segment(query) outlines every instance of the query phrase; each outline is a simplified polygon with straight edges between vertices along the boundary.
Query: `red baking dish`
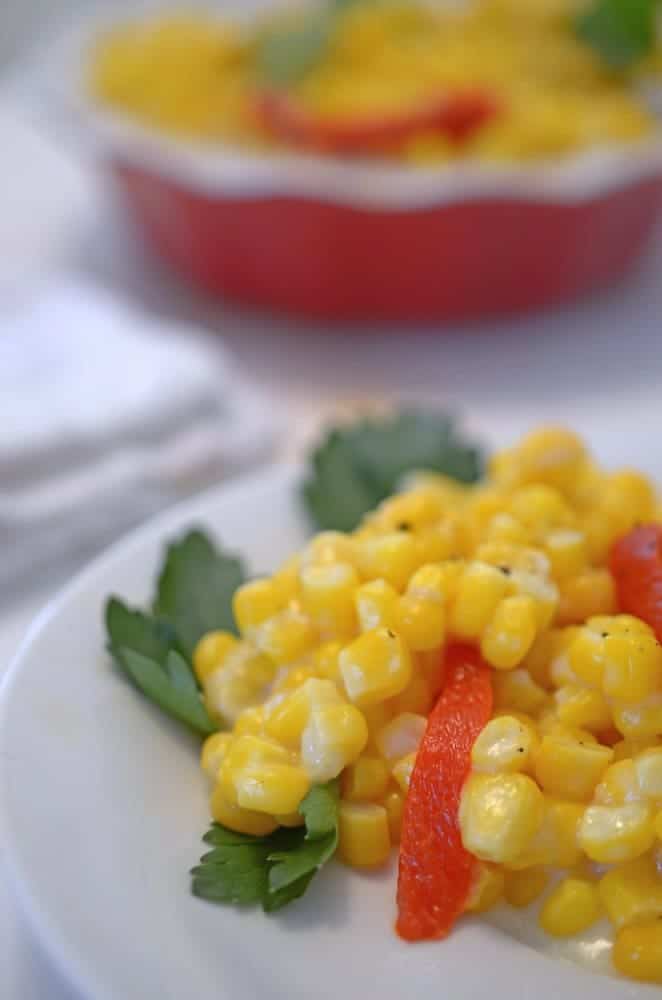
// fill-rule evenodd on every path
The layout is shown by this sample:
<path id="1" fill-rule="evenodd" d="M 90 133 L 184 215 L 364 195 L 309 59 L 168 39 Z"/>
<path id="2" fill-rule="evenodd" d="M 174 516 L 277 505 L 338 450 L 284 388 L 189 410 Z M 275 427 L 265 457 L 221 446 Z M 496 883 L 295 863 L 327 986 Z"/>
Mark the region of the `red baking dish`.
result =
<path id="1" fill-rule="evenodd" d="M 119 190 L 126 209 L 152 248 L 171 268 L 205 290 L 229 300 L 330 321 L 450 321 L 521 312 L 571 299 L 617 281 L 631 269 L 646 246 L 662 207 L 662 138 L 628 148 L 603 148 L 546 164 L 499 167 L 470 164 L 425 168 L 296 154 L 264 155 L 189 143 L 156 133 L 87 102 L 77 81 L 74 102 Z"/>

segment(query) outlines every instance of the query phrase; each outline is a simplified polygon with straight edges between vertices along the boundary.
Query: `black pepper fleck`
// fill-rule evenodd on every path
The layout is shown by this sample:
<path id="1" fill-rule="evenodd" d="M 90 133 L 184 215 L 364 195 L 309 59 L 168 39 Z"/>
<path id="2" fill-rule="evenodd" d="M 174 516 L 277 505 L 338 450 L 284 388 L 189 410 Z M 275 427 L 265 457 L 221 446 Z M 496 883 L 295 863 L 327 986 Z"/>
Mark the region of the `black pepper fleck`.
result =
<path id="1" fill-rule="evenodd" d="M 411 522 L 403 521 L 397 525 L 397 530 L 401 532 L 411 532 L 412 528 Z"/>
<path id="2" fill-rule="evenodd" d="M 396 637 L 395 633 L 392 630 L 388 629 L 387 632 L 388 636 L 393 639 L 397 638 Z"/>
<path id="3" fill-rule="evenodd" d="M 499 565 L 497 568 L 502 574 L 506 576 L 510 576 L 512 572 L 511 568 L 505 565 Z"/>

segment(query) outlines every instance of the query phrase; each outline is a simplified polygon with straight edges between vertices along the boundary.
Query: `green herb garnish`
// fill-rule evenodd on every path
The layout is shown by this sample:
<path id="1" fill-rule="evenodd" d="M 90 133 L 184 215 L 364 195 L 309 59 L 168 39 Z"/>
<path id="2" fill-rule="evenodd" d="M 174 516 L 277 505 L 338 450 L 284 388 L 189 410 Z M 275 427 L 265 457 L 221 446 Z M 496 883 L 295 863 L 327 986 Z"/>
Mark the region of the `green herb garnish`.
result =
<path id="1" fill-rule="evenodd" d="M 576 26 L 579 37 L 596 50 L 609 66 L 617 70 L 625 70 L 641 59 L 651 51 L 656 40 L 655 21 L 658 0 L 594 0 L 592 6 L 577 18 Z"/>
<path id="2" fill-rule="evenodd" d="M 338 840 L 338 807 L 339 797 L 338 780 L 323 785 L 314 786 L 301 803 L 300 809 L 306 826 L 294 829 L 280 829 L 266 837 L 253 837 L 234 832 L 214 823 L 202 840 L 213 848 L 200 859 L 200 864 L 191 871 L 193 894 L 213 902 L 241 904 L 260 904 L 267 913 L 274 912 L 301 896 L 316 873 L 335 853 Z"/>
<path id="3" fill-rule="evenodd" d="M 117 598 L 110 598 L 104 611 L 109 650 L 119 667 L 147 697 L 167 714 L 204 736 L 213 732 L 218 728 L 205 709 L 191 665 L 192 653 L 199 638 L 207 632 L 217 629 L 234 630 L 231 602 L 234 591 L 245 580 L 244 571 L 239 560 L 216 549 L 210 539 L 200 531 L 192 531 L 168 547 L 165 562 L 159 577 L 153 614 L 130 608 Z"/>
<path id="4" fill-rule="evenodd" d="M 354 530 L 364 515 L 395 491 L 406 473 L 418 470 L 439 472 L 466 483 L 477 481 L 482 471 L 482 457 L 478 448 L 459 434 L 452 419 L 446 415 L 411 410 L 383 420 L 368 420 L 342 428 L 333 429 L 310 456 L 311 471 L 303 489 L 304 502 L 317 528 L 344 531 Z"/>

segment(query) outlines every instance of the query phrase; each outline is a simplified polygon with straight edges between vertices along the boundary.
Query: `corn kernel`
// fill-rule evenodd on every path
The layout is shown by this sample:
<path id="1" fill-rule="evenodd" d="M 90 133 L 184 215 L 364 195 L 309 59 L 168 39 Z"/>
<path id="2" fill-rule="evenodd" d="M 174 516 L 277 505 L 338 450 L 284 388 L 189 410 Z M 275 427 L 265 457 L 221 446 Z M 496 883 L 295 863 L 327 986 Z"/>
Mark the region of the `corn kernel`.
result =
<path id="1" fill-rule="evenodd" d="M 463 843 L 466 849 L 480 859 L 500 863 L 514 861 L 525 849 L 541 825 L 544 817 L 544 798 L 538 787 L 532 779 L 522 774 L 498 775 L 486 775 L 472 774 L 465 784 L 462 794 L 459 815 Z"/>
<path id="2" fill-rule="evenodd" d="M 279 764 L 275 763 L 249 766 L 242 769 L 234 779 L 238 807 L 272 815 L 279 814 L 289 814 L 295 812 L 308 791 L 311 783 L 309 776 L 303 768 L 290 764 Z"/>
<path id="3" fill-rule="evenodd" d="M 265 713 L 262 706 L 257 706 L 243 710 L 236 721 L 232 730 L 232 734 L 236 736 L 244 734 L 258 735 L 262 735 L 264 726 Z"/>
<path id="4" fill-rule="evenodd" d="M 384 579 L 399 591 L 403 590 L 412 574 L 417 567 L 420 557 L 419 550 L 411 533 L 395 531 L 366 538 L 357 546 L 360 570 L 366 578 Z"/>
<path id="5" fill-rule="evenodd" d="M 219 769 L 232 738 L 232 734 L 225 732 L 219 732 L 211 735 L 204 741 L 201 753 L 201 767 L 204 773 L 209 777 L 215 780 L 217 777 Z"/>
<path id="6" fill-rule="evenodd" d="M 358 803 L 341 801 L 339 809 L 339 839 L 338 852 L 340 857 L 345 863 L 354 867 L 376 867 L 382 865 L 389 859 L 391 846 L 388 816 L 385 807 L 372 803 Z"/>
<path id="7" fill-rule="evenodd" d="M 392 775 L 401 790 L 406 794 L 408 790 L 416 759 L 416 753 L 410 753 L 395 762 L 392 768 Z"/>
<path id="8" fill-rule="evenodd" d="M 246 638 L 253 638 L 257 627 L 283 609 L 282 595 L 270 578 L 263 578 L 250 581 L 238 587 L 233 596 L 233 611 L 235 620 L 240 631 Z"/>
<path id="9" fill-rule="evenodd" d="M 560 586 L 560 598 L 556 621 L 560 625 L 579 624 L 592 616 L 613 614 L 617 606 L 614 582 L 608 570 L 600 568 L 590 568 L 562 582 Z"/>
<path id="10" fill-rule="evenodd" d="M 658 921 L 623 928 L 616 937 L 613 952 L 613 960 L 615 968 L 627 977 L 644 982 L 662 984 L 662 922 Z"/>
<path id="11" fill-rule="evenodd" d="M 275 818 L 280 826 L 291 828 L 297 828 L 302 826 L 306 823 L 303 815 L 297 811 L 292 813 L 276 815 Z"/>
<path id="12" fill-rule="evenodd" d="M 331 680 L 342 688 L 342 679 L 339 667 L 339 655 L 342 648 L 342 643 L 335 641 L 331 641 L 323 644 L 317 649 L 313 655 L 313 668 L 316 675 L 321 678 Z"/>
<path id="13" fill-rule="evenodd" d="M 638 783 L 644 795 L 654 799 L 662 799 L 662 748 L 655 748 L 642 753 L 634 762 Z"/>
<path id="14" fill-rule="evenodd" d="M 410 682 L 403 692 L 388 702 L 394 716 L 404 713 L 409 713 L 427 716 L 432 706 L 433 698 L 430 686 L 424 674 L 415 670 Z"/>
<path id="15" fill-rule="evenodd" d="M 312 566 L 319 566 L 337 563 L 349 563 L 356 566 L 358 557 L 356 543 L 352 537 L 340 532 L 329 531 L 320 533 L 311 540 L 302 553 L 301 562 L 303 567 Z"/>
<path id="16" fill-rule="evenodd" d="M 586 452 L 580 439 L 573 433 L 559 427 L 549 427 L 534 431 L 525 436 L 516 448 L 498 453 L 491 459 L 490 472 L 495 480 L 507 487 L 533 482 L 547 483 L 565 494 L 575 483 L 586 461 Z"/>
<path id="17" fill-rule="evenodd" d="M 543 823 L 526 848 L 509 866 L 514 870 L 528 869 L 535 866 L 546 865 L 562 868 L 569 868 L 580 862 L 581 854 L 577 839 L 578 826 L 583 816 L 584 808 L 581 804 L 552 798 L 545 796 Z"/>
<path id="18" fill-rule="evenodd" d="M 658 692 L 639 702 L 621 702 L 616 700 L 612 701 L 612 710 L 615 727 L 627 738 L 633 738 L 644 737 L 653 738 L 662 733 L 662 692 Z"/>
<path id="19" fill-rule="evenodd" d="M 218 823 L 234 831 L 253 836 L 265 836 L 273 832 L 278 825 L 274 818 L 262 812 L 256 812 L 243 809 L 228 799 L 221 784 L 219 782 L 214 789 L 210 802 L 211 813 L 214 820 Z"/>
<path id="20" fill-rule="evenodd" d="M 498 867 L 485 863 L 479 863 L 475 865 L 473 880 L 465 906 L 465 911 L 473 913 L 480 913 L 488 911 L 498 902 L 503 894 L 505 878 L 503 871 Z"/>
<path id="21" fill-rule="evenodd" d="M 549 629 L 539 634 L 530 650 L 522 663 L 523 668 L 527 670 L 535 682 L 544 689 L 550 689 L 553 685 L 551 670 L 552 664 L 565 650 L 566 638 L 564 631 L 560 629 Z"/>
<path id="22" fill-rule="evenodd" d="M 361 756 L 343 772 L 342 793 L 344 799 L 351 801 L 376 801 L 382 799 L 386 793 L 390 779 L 388 768 L 382 759 L 372 756 Z"/>
<path id="23" fill-rule="evenodd" d="M 444 512 L 444 505 L 439 494 L 430 489 L 416 489 L 392 497 L 382 502 L 373 515 L 374 520 L 381 530 L 389 532 L 394 531 L 417 530 L 438 520 Z"/>
<path id="24" fill-rule="evenodd" d="M 481 643 L 481 652 L 485 659 L 498 670 L 511 670 L 521 662 L 531 647 L 535 638 L 537 625 L 535 603 L 530 596 L 511 596 L 500 602 L 483 636 Z"/>
<path id="25" fill-rule="evenodd" d="M 534 538 L 542 538 L 559 529 L 572 526 L 573 520 L 572 511 L 557 490 L 550 486 L 540 483 L 535 483 L 517 489 L 512 495 L 510 503 L 510 512 L 527 528 L 534 533 Z"/>
<path id="26" fill-rule="evenodd" d="M 501 512 L 494 515 L 488 522 L 485 532 L 485 539 L 491 542 L 500 542 L 517 545 L 527 545 L 531 542 L 530 534 L 521 522 L 511 514 L 507 512 Z"/>
<path id="27" fill-rule="evenodd" d="M 612 759 L 613 751 L 609 748 L 577 738 L 572 731 L 560 727 L 544 735 L 534 761 L 534 770 L 537 781 L 546 792 L 564 798 L 580 801 L 589 801 L 595 788 Z"/>
<path id="28" fill-rule="evenodd" d="M 301 745 L 301 760 L 312 781 L 322 783 L 337 777 L 344 768 L 355 761 L 363 751 L 368 741 L 368 729 L 363 715 L 355 706 L 347 704 L 319 706 L 314 708 L 302 736 Z"/>
<path id="29" fill-rule="evenodd" d="M 609 870 L 600 880 L 599 889 L 603 904 L 611 921 L 618 930 L 627 925 L 655 919 L 662 919 L 662 880 L 653 858 L 648 854 Z"/>
<path id="30" fill-rule="evenodd" d="M 653 636 L 614 634 L 604 639 L 604 657 L 603 690 L 607 696 L 633 702 L 640 701 L 652 694 L 662 686 L 662 650 Z"/>
<path id="31" fill-rule="evenodd" d="M 455 597 L 450 609 L 449 628 L 456 637 L 466 639 L 477 639 L 482 635 L 492 618 L 497 607 L 507 594 L 508 582 L 506 575 L 493 566 L 478 561 L 469 564 L 459 580 Z"/>
<path id="32" fill-rule="evenodd" d="M 601 863 L 617 863 L 632 860 L 643 854 L 651 848 L 655 839 L 654 820 L 650 807 L 641 803 L 629 803 L 622 806 L 609 806 L 593 805 L 588 807 L 580 824 L 578 834 L 580 846 L 591 860 Z"/>
<path id="33" fill-rule="evenodd" d="M 408 591 L 399 600 L 396 606 L 396 629 L 411 650 L 416 652 L 434 650 L 444 643 L 446 625 L 443 605 L 435 600 L 416 596 Z"/>
<path id="34" fill-rule="evenodd" d="M 317 640 L 317 633 L 310 619 L 297 607 L 292 605 L 265 621 L 256 629 L 253 639 L 258 649 L 278 665 L 288 665 L 294 663 L 310 650 Z"/>
<path id="35" fill-rule="evenodd" d="M 505 878 L 505 886 L 504 893 L 506 901 L 512 906 L 518 908 L 525 908 L 537 899 L 544 891 L 549 880 L 548 873 L 544 867 L 532 867 L 524 870 L 508 872 Z"/>
<path id="36" fill-rule="evenodd" d="M 525 668 L 504 672 L 497 672 L 493 677 L 493 684 L 495 705 L 498 710 L 509 710 L 530 714 L 537 714 L 548 704 L 548 693 L 536 683 Z"/>
<path id="37" fill-rule="evenodd" d="M 238 643 L 236 637 L 227 632 L 219 631 L 213 631 L 203 636 L 196 645 L 193 655 L 193 664 L 195 673 L 200 684 L 204 686 L 209 676 L 223 665 L 228 654 Z"/>
<path id="38" fill-rule="evenodd" d="M 636 802 L 642 800 L 642 792 L 634 762 L 631 758 L 612 763 L 607 769 L 595 790 L 594 797 L 595 803 L 601 805 L 622 805 L 632 802 Z"/>
<path id="39" fill-rule="evenodd" d="M 612 723 L 612 718 L 610 708 L 603 695 L 597 690 L 575 685 L 566 685 L 559 688 L 555 693 L 556 713 L 560 722 L 569 726 L 585 728 L 595 732 L 600 732 L 608 729 Z"/>
<path id="40" fill-rule="evenodd" d="M 555 580 L 564 580 L 576 576 L 586 568 L 588 557 L 585 537 L 582 532 L 570 529 L 560 529 L 548 534 L 545 540 L 545 551 L 550 561 L 552 575 Z"/>
<path id="41" fill-rule="evenodd" d="M 309 678 L 289 694 L 278 696 L 267 706 L 264 725 L 266 733 L 280 743 L 293 749 L 298 748 L 305 728 L 308 723 L 311 711 L 321 706 L 342 704 L 342 699 L 335 684 L 331 681 Z"/>
<path id="42" fill-rule="evenodd" d="M 378 731 L 375 737 L 375 741 L 380 753 L 385 760 L 391 764 L 405 756 L 416 752 L 426 730 L 427 720 L 422 716 L 411 713 L 402 713 L 394 718 Z"/>
<path id="43" fill-rule="evenodd" d="M 405 689 L 412 679 L 412 662 L 406 646 L 396 634 L 388 629 L 379 628 L 365 633 L 341 651 L 339 658 L 340 669 L 347 694 L 351 700 L 363 706 L 377 703 L 397 695 Z"/>
<path id="44" fill-rule="evenodd" d="M 479 735 L 472 749 L 472 766 L 477 771 L 488 773 L 511 773 L 519 771 L 525 771 L 531 766 L 534 749 L 536 745 L 536 736 L 534 728 L 523 723 L 513 716 L 503 715 L 492 719 Z"/>
<path id="45" fill-rule="evenodd" d="M 539 919 L 540 925 L 546 933 L 556 937 L 569 937 L 578 934 L 592 926 L 600 918 L 601 912 L 600 897 L 596 886 L 591 882 L 575 878 L 566 878 L 556 888 L 547 899 L 541 911 Z"/>
<path id="46" fill-rule="evenodd" d="M 361 631 L 366 632 L 379 628 L 395 628 L 398 593 L 391 585 L 384 580 L 377 579 L 363 584 L 355 591 L 354 597 L 357 614 Z"/>
<path id="47" fill-rule="evenodd" d="M 354 604 L 354 594 L 359 582 L 358 574 L 350 563 L 337 562 L 303 567 L 300 574 L 301 601 L 304 610 L 314 624 L 323 634 L 335 636 L 349 636 L 357 630 L 357 617 Z"/>
<path id="48" fill-rule="evenodd" d="M 299 581 L 300 559 L 299 555 L 294 555 L 285 561 L 271 578 L 272 583 L 279 593 L 281 600 L 281 607 L 285 607 L 291 602 L 295 601 L 298 596 Z"/>
<path id="49" fill-rule="evenodd" d="M 239 642 L 232 647 L 219 668 L 207 676 L 205 687 L 206 702 L 213 712 L 231 723 L 235 722 L 243 710 L 263 702 L 275 677 L 276 668 L 273 662 L 258 652 L 247 642 Z"/>
<path id="50" fill-rule="evenodd" d="M 614 762 L 634 757 L 646 750 L 653 748 L 659 745 L 656 736 L 644 736 L 642 737 L 632 737 L 623 739 L 615 743 L 613 747 L 614 753 Z"/>
<path id="51" fill-rule="evenodd" d="M 404 807 L 404 795 L 398 790 L 393 789 L 387 793 L 382 803 L 385 809 L 387 814 L 391 843 L 396 844 L 400 842 L 401 830 Z"/>

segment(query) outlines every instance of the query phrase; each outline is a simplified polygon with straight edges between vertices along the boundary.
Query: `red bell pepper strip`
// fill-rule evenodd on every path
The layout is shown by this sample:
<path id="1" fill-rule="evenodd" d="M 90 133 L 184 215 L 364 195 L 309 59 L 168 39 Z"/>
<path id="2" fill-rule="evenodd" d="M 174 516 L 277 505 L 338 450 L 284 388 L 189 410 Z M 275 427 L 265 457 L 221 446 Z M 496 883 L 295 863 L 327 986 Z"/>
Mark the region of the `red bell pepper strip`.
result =
<path id="1" fill-rule="evenodd" d="M 618 603 L 620 610 L 638 617 L 648 624 L 655 632 L 658 641 L 662 641 L 662 524 L 652 524 L 637 527 L 614 544 L 610 558 L 610 568 L 615 581 Z"/>
<path id="2" fill-rule="evenodd" d="M 498 102 L 482 92 L 461 92 L 428 101 L 414 108 L 393 113 L 343 119 L 315 116 L 291 95 L 277 91 L 267 91 L 258 95 L 255 105 L 258 120 L 270 134 L 290 145 L 316 152 L 344 154 L 366 154 L 398 149 L 419 132 L 438 132 L 446 135 L 455 142 L 461 143 L 498 112 Z"/>
<path id="3" fill-rule="evenodd" d="M 446 937 L 463 911 L 471 888 L 475 859 L 462 845 L 458 814 L 462 788 L 470 770 L 472 746 L 491 716 L 493 705 L 491 671 L 474 648 L 457 645 L 448 648 L 445 657 L 446 681 L 444 689 L 429 718 L 427 728 L 417 754 L 404 810 L 400 852 L 397 898 L 398 906 L 397 932 L 403 939 L 411 941 Z"/>

